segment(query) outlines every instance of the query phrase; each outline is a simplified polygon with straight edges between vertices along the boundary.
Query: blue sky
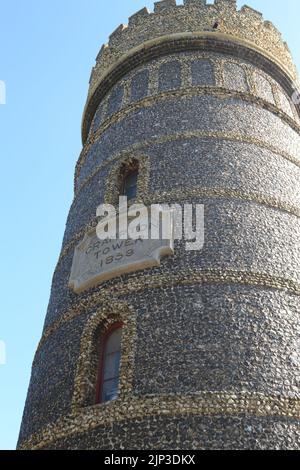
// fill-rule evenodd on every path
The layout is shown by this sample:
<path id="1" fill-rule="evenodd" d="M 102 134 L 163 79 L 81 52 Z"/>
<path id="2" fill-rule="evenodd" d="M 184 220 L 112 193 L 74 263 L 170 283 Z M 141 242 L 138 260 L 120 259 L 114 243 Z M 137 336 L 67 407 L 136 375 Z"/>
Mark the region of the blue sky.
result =
<path id="1" fill-rule="evenodd" d="M 82 113 L 87 93 L 90 72 L 101 45 L 106 42 L 109 35 L 120 23 L 126 23 L 128 16 L 146 5 L 150 10 L 154 2 L 146 0 L 0 0 L 1 25 L 0 30 L 0 80 L 6 81 L 7 105 L 0 105 L 0 155 L 1 159 L 0 212 L 2 219 L 0 236 L 1 256 L 0 284 L 1 288 L 0 339 L 6 343 L 7 364 L 0 366 L 0 449 L 15 449 L 30 373 L 31 363 L 40 337 L 49 296 L 52 276 L 59 255 L 66 219 L 73 195 L 73 181 L 74 167 L 81 149 L 81 137 L 80 130 Z M 238 1 L 240 6 L 245 3 L 263 12 L 265 18 L 274 22 L 282 32 L 292 51 L 297 66 L 300 71 L 299 28 L 300 0 L 249 0 L 245 2 Z"/>

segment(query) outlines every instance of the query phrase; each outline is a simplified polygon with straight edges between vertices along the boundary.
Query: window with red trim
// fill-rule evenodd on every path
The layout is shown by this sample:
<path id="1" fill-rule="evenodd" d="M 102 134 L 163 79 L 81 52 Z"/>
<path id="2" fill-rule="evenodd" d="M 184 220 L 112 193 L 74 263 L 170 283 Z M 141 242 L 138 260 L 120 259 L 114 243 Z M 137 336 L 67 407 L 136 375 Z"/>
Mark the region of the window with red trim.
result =
<path id="1" fill-rule="evenodd" d="M 100 361 L 98 385 L 97 396 L 97 403 L 105 403 L 116 399 L 118 395 L 119 387 L 120 364 L 121 354 L 121 347 L 122 327 L 122 323 L 116 323 L 103 335 L 101 343 Z"/>

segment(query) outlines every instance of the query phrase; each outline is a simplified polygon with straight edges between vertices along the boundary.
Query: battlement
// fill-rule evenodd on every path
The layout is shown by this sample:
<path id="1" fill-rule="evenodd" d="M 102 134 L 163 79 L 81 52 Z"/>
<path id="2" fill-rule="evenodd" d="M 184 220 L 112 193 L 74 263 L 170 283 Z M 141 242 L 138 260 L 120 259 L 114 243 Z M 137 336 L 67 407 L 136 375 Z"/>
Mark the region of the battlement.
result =
<path id="1" fill-rule="evenodd" d="M 145 7 L 130 17 L 127 25 L 122 24 L 110 35 L 108 43 L 101 48 L 91 74 L 88 98 L 88 103 L 91 98 L 108 72 L 112 70 L 117 63 L 140 49 L 149 47 L 157 42 L 174 39 L 180 35 L 182 37 L 208 34 L 227 39 L 237 42 L 257 51 L 271 60 L 284 70 L 291 80 L 297 80 L 297 73 L 288 47 L 281 34 L 271 22 L 264 20 L 262 14 L 245 5 L 238 11 L 236 0 L 215 0 L 213 4 L 207 4 L 205 0 L 184 0 L 184 5 L 177 5 L 176 0 L 164 0 L 154 3 L 154 8 L 152 13 Z"/>
<path id="2" fill-rule="evenodd" d="M 269 55 L 273 55 L 290 73 L 292 78 L 296 79 L 296 72 L 288 46 L 283 40 L 281 34 L 270 21 L 264 21 L 262 14 L 247 6 L 243 6 L 238 12 L 236 0 L 215 0 L 214 4 L 207 4 L 205 0 L 184 0 L 184 5 L 177 5 L 175 0 L 164 0 L 154 3 L 154 11 L 150 12 L 145 7 L 130 17 L 127 25 L 122 24 L 110 35 L 108 44 L 102 48 L 97 58 L 97 62 L 91 78 L 91 89 L 94 84 L 116 60 L 131 49 L 141 44 L 162 36 L 178 33 L 204 31 L 214 31 L 228 34 L 249 42 L 263 50 Z"/>

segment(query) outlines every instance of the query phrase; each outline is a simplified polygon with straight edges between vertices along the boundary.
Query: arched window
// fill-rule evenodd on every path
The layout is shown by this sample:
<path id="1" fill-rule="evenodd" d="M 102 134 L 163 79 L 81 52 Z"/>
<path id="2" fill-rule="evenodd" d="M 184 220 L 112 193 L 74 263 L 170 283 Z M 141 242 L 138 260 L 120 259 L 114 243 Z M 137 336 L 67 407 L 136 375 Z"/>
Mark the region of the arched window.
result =
<path id="1" fill-rule="evenodd" d="M 104 403 L 116 399 L 118 395 L 119 387 L 120 362 L 121 354 L 122 323 L 116 323 L 103 335 L 101 343 L 100 360 L 97 394 L 97 398 L 96 396 L 97 403 Z"/>
<path id="2" fill-rule="evenodd" d="M 121 168 L 120 173 L 120 194 L 123 196 L 127 196 L 128 200 L 133 199 L 137 197 L 138 189 L 139 166 L 139 162 L 134 159 L 132 161 L 124 163 Z"/>

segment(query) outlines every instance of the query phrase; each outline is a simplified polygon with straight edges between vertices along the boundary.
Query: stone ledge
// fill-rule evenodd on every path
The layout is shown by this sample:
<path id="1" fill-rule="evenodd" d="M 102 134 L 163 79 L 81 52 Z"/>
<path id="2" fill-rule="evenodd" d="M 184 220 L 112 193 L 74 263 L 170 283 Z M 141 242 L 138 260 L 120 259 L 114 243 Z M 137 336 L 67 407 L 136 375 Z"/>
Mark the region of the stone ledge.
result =
<path id="1" fill-rule="evenodd" d="M 233 189 L 221 188 L 199 188 L 195 187 L 187 190 L 175 190 L 168 192 L 154 193 L 150 196 L 143 196 L 140 202 L 141 202 L 147 205 L 154 204 L 169 203 L 172 201 L 176 200 L 177 202 L 186 200 L 192 197 L 201 197 L 226 200 L 235 199 L 265 206 L 271 209 L 286 212 L 292 216 L 300 217 L 300 208 L 282 202 L 273 197 L 267 197 L 262 194 L 256 193 L 250 193 L 238 191 Z M 74 235 L 70 241 L 66 243 L 61 252 L 55 271 L 59 268 L 58 267 L 64 258 L 86 234 L 90 232 L 97 224 L 97 220 L 95 219 L 88 224 Z"/>
<path id="2" fill-rule="evenodd" d="M 247 415 L 259 417 L 279 417 L 300 420 L 300 402 L 299 398 L 280 396 L 266 396 L 260 393 L 242 391 L 238 393 L 225 392 L 210 392 L 187 395 L 157 395 L 135 396 L 130 394 L 122 399 L 109 404 L 90 407 L 63 417 L 53 424 L 47 426 L 41 432 L 31 436 L 28 440 L 21 442 L 19 446 L 19 450 L 38 450 L 50 446 L 56 440 L 72 437 L 91 431 L 97 427 L 144 418 L 151 416 L 164 416 L 177 417 L 183 415 L 204 416 L 231 415 Z"/>
<path id="3" fill-rule="evenodd" d="M 90 127 L 95 113 L 100 102 L 115 83 L 134 68 L 150 60 L 172 53 L 197 50 L 209 52 L 218 52 L 227 55 L 239 56 L 259 67 L 264 71 L 274 77 L 287 93 L 290 97 L 294 93 L 293 80 L 289 75 L 277 62 L 275 58 L 262 53 L 261 49 L 254 49 L 245 41 L 241 42 L 234 37 L 225 34 L 206 32 L 202 33 L 195 33 L 175 34 L 171 36 L 165 36 L 151 42 L 133 50 L 110 67 L 92 87 L 84 111 L 82 125 L 82 137 L 83 143 L 87 142 Z"/>
<path id="4" fill-rule="evenodd" d="M 149 96 L 137 102 L 124 107 L 104 121 L 96 132 L 90 136 L 89 140 L 87 140 L 76 164 L 74 179 L 74 194 L 78 193 L 78 189 L 75 185 L 87 153 L 90 148 L 110 126 L 122 120 L 132 113 L 155 104 L 158 102 L 174 98 L 197 96 L 210 96 L 222 99 L 236 98 L 249 103 L 255 104 L 273 113 L 285 122 L 296 132 L 300 134 L 300 125 L 291 117 L 275 105 L 261 98 L 250 93 L 236 91 L 218 87 L 195 87 L 181 88 L 159 93 L 156 95 Z"/>
<path id="5" fill-rule="evenodd" d="M 128 294 L 142 292 L 148 289 L 159 289 L 181 285 L 212 284 L 234 284 L 243 286 L 260 287 L 285 291 L 290 294 L 300 296 L 300 284 L 295 281 L 290 279 L 280 278 L 261 273 L 229 270 L 219 270 L 215 269 L 197 270 L 190 269 L 176 273 L 171 273 L 156 275 L 148 274 L 142 275 L 138 278 L 132 278 L 126 281 L 118 279 L 115 279 L 111 285 L 107 287 L 100 286 L 91 292 L 89 292 L 59 318 L 46 328 L 38 346 L 37 351 L 41 348 L 45 341 L 65 324 L 80 315 L 87 313 L 100 304 L 110 302 L 113 297 L 117 298 Z"/>

